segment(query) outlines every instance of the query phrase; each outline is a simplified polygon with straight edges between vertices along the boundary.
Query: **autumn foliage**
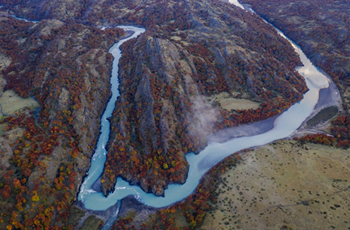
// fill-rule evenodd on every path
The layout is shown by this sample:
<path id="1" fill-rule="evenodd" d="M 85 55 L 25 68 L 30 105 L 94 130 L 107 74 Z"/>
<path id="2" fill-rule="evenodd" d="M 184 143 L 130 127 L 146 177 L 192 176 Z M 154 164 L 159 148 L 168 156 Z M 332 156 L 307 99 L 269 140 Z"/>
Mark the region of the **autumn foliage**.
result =
<path id="1" fill-rule="evenodd" d="M 142 4 L 136 7 L 125 1 L 104 1 L 104 5 L 109 6 L 105 12 L 97 14 L 112 23 L 141 25 L 148 30 L 137 39 L 132 39 L 122 45 L 123 55 L 119 63 L 120 93 L 111 122 L 111 138 L 108 144 L 109 149 L 103 177 L 104 196 L 112 191 L 117 177 L 120 176 L 132 183 L 138 183 L 145 191 L 161 195 L 169 183 L 184 183 L 187 174 L 188 165 L 184 157 L 186 153 L 192 152 L 199 153 L 207 144 L 206 136 L 222 129 L 265 119 L 280 113 L 301 99 L 303 93 L 307 90 L 304 79 L 294 69 L 302 63 L 288 42 L 277 35 L 276 31 L 254 15 L 244 13 L 221 1 L 210 1 L 211 6 L 221 13 L 208 13 L 203 7 L 199 7 L 192 2 L 171 2 L 163 0 L 157 0 L 152 8 Z M 198 106 L 195 97 L 204 98 L 226 92 L 232 95 L 235 91 L 237 100 L 245 97 L 258 102 L 262 105 L 258 109 L 228 111 L 215 104 Z M 198 114 L 203 114 L 213 109 L 217 116 L 202 126 Z M 111 15 L 115 13 L 112 5 L 133 10 L 122 17 L 112 18 Z M 241 47 L 243 51 L 228 51 L 231 47 Z M 212 21 L 217 21 L 217 26 L 212 26 Z M 172 53 L 178 55 L 173 61 Z M 96 12 L 92 12 L 92 17 L 97 17 Z M 202 30 L 209 34 L 205 36 Z"/>
<path id="2" fill-rule="evenodd" d="M 96 91 L 103 85 L 109 86 L 111 56 L 107 49 L 125 33 L 121 29 L 113 28 L 102 31 L 94 27 L 83 26 L 79 24 L 44 20 L 36 24 L 15 19 L 11 17 L 3 17 L 0 26 L 0 53 L 11 59 L 11 64 L 2 70 L 2 74 L 6 77 L 7 83 L 5 90 L 12 89 L 19 95 L 23 97 L 34 97 L 40 104 L 39 111 L 34 112 L 27 108 L 0 121 L 5 142 L 9 144 L 12 154 L 7 165 L 1 165 L 0 194 L 0 229 L 74 229 L 67 224 L 67 218 L 78 189 L 77 181 L 80 181 L 85 169 L 78 168 L 78 158 L 92 153 L 96 136 L 98 132 L 89 137 L 91 141 L 84 152 L 81 146 L 81 136 L 88 131 L 88 126 L 76 129 L 77 113 L 79 109 L 91 110 L 95 100 L 107 101 L 109 90 L 101 90 L 102 97 L 97 97 Z M 96 66 L 93 71 L 106 80 L 104 84 L 91 73 L 92 69 L 85 65 Z M 78 39 L 82 30 L 85 34 L 82 44 Z M 97 60 L 106 60 L 108 66 L 103 65 Z M 44 34 L 46 28 L 50 28 L 49 33 Z M 23 44 L 17 45 L 19 40 L 23 40 Z M 11 133 L 18 133 L 17 137 Z M 51 25 L 57 23 L 55 27 Z"/>
<path id="3" fill-rule="evenodd" d="M 205 216 L 212 210 L 211 206 L 217 202 L 217 193 L 215 193 L 217 184 L 221 182 L 219 178 L 222 173 L 236 166 L 241 160 L 240 153 L 236 153 L 226 158 L 204 175 L 200 183 L 197 187 L 194 193 L 179 203 L 171 205 L 166 208 L 157 210 L 155 214 L 148 219 L 143 223 L 135 223 L 132 216 L 121 217 L 118 221 L 116 221 L 112 229 L 169 229 L 175 230 L 184 229 L 198 229 L 203 223 Z M 182 221 L 177 221 L 178 218 L 185 219 L 186 222 Z"/>

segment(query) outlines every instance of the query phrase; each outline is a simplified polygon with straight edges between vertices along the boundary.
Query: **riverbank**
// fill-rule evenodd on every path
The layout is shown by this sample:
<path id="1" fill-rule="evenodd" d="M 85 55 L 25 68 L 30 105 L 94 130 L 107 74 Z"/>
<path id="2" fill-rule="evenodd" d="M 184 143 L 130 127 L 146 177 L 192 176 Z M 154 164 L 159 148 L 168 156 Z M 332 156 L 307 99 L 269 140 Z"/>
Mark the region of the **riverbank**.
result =
<path id="1" fill-rule="evenodd" d="M 107 198 L 100 194 L 87 190 L 81 193 L 79 199 L 84 201 L 85 207 L 101 210 L 110 206 L 113 201 L 119 200 L 127 196 L 132 195 L 137 196 L 141 202 L 147 205 L 157 207 L 162 207 L 170 205 L 185 198 L 193 192 L 200 180 L 201 176 L 205 174 L 209 169 L 226 157 L 234 152 L 254 146 L 260 146 L 271 142 L 277 139 L 289 137 L 308 118 L 312 112 L 319 99 L 319 90 L 328 86 L 328 82 L 326 78 L 314 68 L 302 51 L 294 46 L 296 52 L 300 55 L 304 66 L 298 69 L 299 73 L 305 76 L 310 91 L 304 95 L 304 99 L 287 110 L 283 112 L 280 116 L 272 118 L 268 121 L 261 123 L 261 127 L 254 130 L 256 123 L 246 126 L 239 132 L 229 138 L 240 137 L 232 140 L 216 141 L 220 143 L 211 142 L 199 155 L 187 154 L 186 158 L 191 167 L 190 167 L 187 179 L 183 185 L 171 184 L 165 192 L 165 197 L 156 197 L 151 194 L 145 194 L 139 187 L 130 185 L 119 178 L 114 191 Z M 90 170 L 94 173 L 99 174 L 97 171 L 99 163 L 97 166 L 92 166 Z M 82 188 L 89 188 L 88 184 L 83 183 Z M 100 145 L 105 147 L 105 144 Z"/>
<path id="2" fill-rule="evenodd" d="M 328 127 L 327 121 L 336 115 L 338 111 L 342 111 L 342 105 L 340 96 L 339 92 L 334 83 L 331 80 L 328 88 L 324 88 L 319 91 L 319 98 L 314 110 L 311 115 L 307 118 L 299 128 L 293 135 L 301 135 L 300 133 L 311 133 L 319 131 L 326 131 L 325 127 Z M 208 142 L 215 142 L 222 143 L 227 141 L 233 138 L 241 137 L 245 137 L 257 135 L 264 133 L 270 130 L 274 127 L 274 123 L 276 119 L 280 116 L 280 114 L 273 117 L 269 118 L 265 120 L 230 128 L 225 129 L 213 134 L 208 136 Z M 316 116 L 322 116 L 322 119 Z M 333 110 L 330 108 L 334 108 Z"/>
<path id="3" fill-rule="evenodd" d="M 112 202 L 119 200 L 129 195 L 134 195 L 139 197 L 144 204 L 155 207 L 164 207 L 181 200 L 191 194 L 199 183 L 201 176 L 205 174 L 209 169 L 234 152 L 254 146 L 261 146 L 276 140 L 289 137 L 309 118 L 313 111 L 315 106 L 319 101 L 319 91 L 329 86 L 329 80 L 315 68 L 299 48 L 292 44 L 295 50 L 299 55 L 304 66 L 297 69 L 298 72 L 305 77 L 309 91 L 304 94 L 303 100 L 292 106 L 277 117 L 266 122 L 268 123 L 261 122 L 261 128 L 254 130 L 255 123 L 245 128 L 242 132 L 235 135 L 239 135 L 243 132 L 247 132 L 243 136 L 222 142 L 211 142 L 200 154 L 196 155 L 192 153 L 186 155 L 186 159 L 190 166 L 188 176 L 186 181 L 183 185 L 175 184 L 171 184 L 165 192 L 164 197 L 156 197 L 152 194 L 146 194 L 137 186 L 132 186 L 128 183 L 120 178 L 116 184 L 114 192 L 110 194 L 107 198 L 101 194 L 88 190 L 99 176 L 102 169 L 98 167 L 105 162 L 104 148 L 105 144 L 99 140 L 99 144 L 102 148 L 99 152 L 100 157 L 94 156 L 97 160 L 92 162 L 88 178 L 92 178 L 88 184 L 86 181 L 82 184 L 82 189 L 78 200 L 83 200 L 86 207 L 99 210 L 102 210 L 111 206 Z M 107 142 L 108 133 L 103 139 Z M 105 119 L 110 116 L 104 115 Z M 107 106 L 111 106 L 109 102 Z M 258 133 L 258 135 L 253 134 Z"/>
<path id="4" fill-rule="evenodd" d="M 89 210 L 85 208 L 83 203 L 79 201 L 71 208 L 69 216 L 68 223 L 74 226 L 78 229 L 84 229 L 89 230 L 89 229 L 93 230 L 98 229 L 104 224 L 117 212 L 119 204 L 117 203 L 111 207 L 104 211 L 97 211 Z"/>

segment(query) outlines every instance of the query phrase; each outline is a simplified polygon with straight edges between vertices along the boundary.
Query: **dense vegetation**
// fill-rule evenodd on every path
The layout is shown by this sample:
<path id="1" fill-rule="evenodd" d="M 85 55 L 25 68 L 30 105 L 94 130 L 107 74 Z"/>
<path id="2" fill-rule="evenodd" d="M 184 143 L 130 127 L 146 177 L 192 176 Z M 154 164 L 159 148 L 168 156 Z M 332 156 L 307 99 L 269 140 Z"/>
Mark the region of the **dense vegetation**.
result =
<path id="1" fill-rule="evenodd" d="M 1 229 L 8 229 L 43 228 L 58 229 L 64 227 L 69 211 L 74 200 L 83 176 L 88 168 L 89 163 L 98 131 L 98 125 L 90 126 L 89 121 L 98 123 L 100 114 L 109 95 L 109 83 L 111 56 L 107 50 L 124 32 L 119 29 L 108 29 L 104 31 L 94 28 L 71 23 L 67 24 L 57 20 L 44 20 L 36 24 L 22 21 L 3 15 L 0 25 L 1 29 L 0 40 L 0 53 L 4 56 L 11 59 L 11 64 L 2 70 L 2 75 L 7 81 L 5 89 L 12 89 L 19 95 L 23 97 L 33 96 L 40 103 L 40 113 L 36 114 L 28 108 L 0 121 L 3 128 L 1 154 L 8 162 L 2 160 L 0 186 L 0 213 Z M 81 119 L 82 110 L 89 115 L 84 123 Z"/>
<path id="2" fill-rule="evenodd" d="M 136 210 L 131 210 L 123 217 L 116 221 L 112 229 L 170 229 L 174 230 L 181 229 L 194 229 L 201 226 L 206 215 L 208 215 L 212 208 L 217 202 L 217 198 L 218 194 L 215 192 L 219 183 L 226 183 L 223 181 L 218 179 L 220 175 L 230 169 L 231 170 L 241 161 L 240 153 L 236 153 L 226 158 L 219 164 L 211 169 L 202 179 L 200 184 L 194 192 L 194 193 L 181 202 L 166 208 L 158 210 L 148 218 L 142 221 L 135 220 L 135 215 L 138 214 Z"/>
<path id="3" fill-rule="evenodd" d="M 349 18 L 350 10 L 350 6 L 347 1 L 332 1 L 328 0 L 316 1 L 297 0 L 289 1 L 267 1 L 245 0 L 242 2 L 251 4 L 254 10 L 283 31 L 289 37 L 299 45 L 314 64 L 322 69 L 333 79 L 340 91 L 343 101 L 344 112 L 339 117 L 339 122 L 333 123 L 332 133 L 339 141 L 337 145 L 349 147 L 350 138 L 348 134 L 349 127 L 343 121 L 350 120 L 350 42 L 349 38 L 350 34 L 350 23 Z"/>
<path id="4" fill-rule="evenodd" d="M 348 115 L 341 115 L 336 118 L 336 119 L 332 121 L 331 134 L 332 135 L 322 133 L 318 134 L 309 134 L 305 136 L 299 138 L 295 138 L 296 140 L 300 140 L 302 142 L 308 142 L 321 144 L 328 145 L 333 145 L 340 148 L 341 147 L 346 149 L 350 147 L 350 116 Z"/>

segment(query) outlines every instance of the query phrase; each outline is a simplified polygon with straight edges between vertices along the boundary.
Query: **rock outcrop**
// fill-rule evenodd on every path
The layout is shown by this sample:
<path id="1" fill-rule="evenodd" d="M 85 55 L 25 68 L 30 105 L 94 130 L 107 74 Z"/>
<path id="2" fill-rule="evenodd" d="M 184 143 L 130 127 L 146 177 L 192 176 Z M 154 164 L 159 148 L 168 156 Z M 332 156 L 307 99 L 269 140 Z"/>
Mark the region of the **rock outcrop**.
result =
<path id="1" fill-rule="evenodd" d="M 150 8 L 140 3 L 137 9 L 131 10 L 128 18 L 116 19 L 123 23 L 144 18 L 151 18 L 143 22 L 148 31 L 137 39 L 129 41 L 122 46 L 123 56 L 120 62 L 119 76 L 120 80 L 120 95 L 113 113 L 110 140 L 108 144 L 109 153 L 102 178 L 103 191 L 106 196 L 113 188 L 118 175 L 132 183 L 138 183 L 143 190 L 161 196 L 169 183 L 184 183 L 187 175 L 188 165 L 184 155 L 189 152 L 199 153 L 207 144 L 207 136 L 220 129 L 269 117 L 276 114 L 301 98 L 306 89 L 304 79 L 293 69 L 301 63 L 288 42 L 280 37 L 275 30 L 256 17 L 239 9 L 222 2 L 198 1 L 175 2 L 169 1 L 159 1 Z M 249 99 L 261 104 L 258 109 L 243 113 L 237 110 L 230 111 L 221 108 L 219 103 L 208 103 L 207 97 L 225 92 L 239 99 Z M 181 9 L 181 15 L 171 13 Z M 159 15 L 158 18 L 151 17 L 150 13 Z"/>

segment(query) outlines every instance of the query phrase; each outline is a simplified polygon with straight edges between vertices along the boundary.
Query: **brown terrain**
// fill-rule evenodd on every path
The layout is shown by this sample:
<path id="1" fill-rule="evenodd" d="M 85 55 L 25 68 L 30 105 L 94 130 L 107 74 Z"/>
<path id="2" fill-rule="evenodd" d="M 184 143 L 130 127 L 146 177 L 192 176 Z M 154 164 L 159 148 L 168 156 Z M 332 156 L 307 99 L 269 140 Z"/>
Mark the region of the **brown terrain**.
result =
<path id="1" fill-rule="evenodd" d="M 242 161 L 234 170 L 229 170 L 220 176 L 221 182 L 217 187 L 218 198 L 214 209 L 206 215 L 201 229 L 348 229 L 350 225 L 348 217 L 350 213 L 349 189 L 350 185 L 350 154 L 348 150 L 339 149 L 313 144 L 301 144 L 295 141 L 278 141 L 269 145 L 257 148 L 242 155 Z"/>
<path id="2" fill-rule="evenodd" d="M 223 1 L 206 0 L 174 1 L 157 0 L 145 1 L 45 1 L 0 0 L 0 51 L 0 102 L 2 106 L 0 121 L 0 176 L 0 229 L 48 228 L 53 229 L 99 229 L 104 220 L 85 212 L 74 200 L 89 165 L 99 132 L 99 120 L 109 95 L 112 56 L 108 52 L 111 45 L 126 35 L 122 30 L 114 28 L 101 31 L 98 27 L 112 25 L 138 25 L 146 28 L 146 33 L 124 44 L 119 73 L 121 95 L 116 103 L 116 108 L 111 119 L 111 133 L 108 145 L 109 152 L 101 180 L 104 195 L 112 191 L 117 177 L 121 176 L 131 183 L 139 184 L 145 191 L 161 196 L 169 183 L 184 183 L 189 168 L 184 155 L 193 151 L 197 153 L 207 145 L 207 135 L 222 129 L 268 118 L 279 113 L 298 101 L 306 90 L 305 82 L 295 69 L 301 63 L 292 47 L 258 16 L 246 12 Z M 243 160 L 237 155 L 228 158 L 208 173 L 193 195 L 176 205 L 160 210 L 125 212 L 113 228 L 118 229 L 132 228 L 134 217 L 138 228 L 161 229 L 175 227 L 214 229 L 248 228 L 305 228 L 307 219 L 311 227 L 342 228 L 348 224 L 343 216 L 347 215 L 347 151 L 336 147 L 348 148 L 350 119 L 347 113 L 349 98 L 348 38 L 347 4 L 324 2 L 328 8 L 307 1 L 260 5 L 253 0 L 246 0 L 262 15 L 277 26 L 302 47 L 311 60 L 330 75 L 340 89 L 344 102 L 344 113 L 332 122 L 328 130 L 333 136 L 310 136 L 293 141 L 283 141 L 242 154 Z M 13 18 L 12 14 L 40 22 L 27 22 Z M 317 17 L 307 13 L 310 9 L 320 12 Z M 310 141 L 328 145 L 303 144 Z M 331 36 L 321 36 L 320 31 L 325 31 Z"/>

